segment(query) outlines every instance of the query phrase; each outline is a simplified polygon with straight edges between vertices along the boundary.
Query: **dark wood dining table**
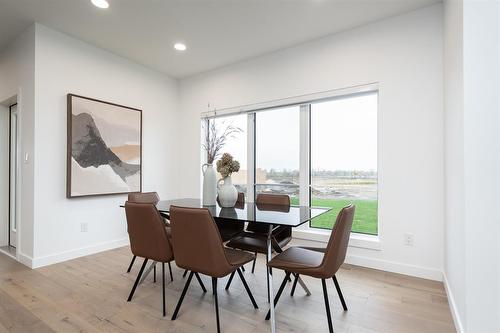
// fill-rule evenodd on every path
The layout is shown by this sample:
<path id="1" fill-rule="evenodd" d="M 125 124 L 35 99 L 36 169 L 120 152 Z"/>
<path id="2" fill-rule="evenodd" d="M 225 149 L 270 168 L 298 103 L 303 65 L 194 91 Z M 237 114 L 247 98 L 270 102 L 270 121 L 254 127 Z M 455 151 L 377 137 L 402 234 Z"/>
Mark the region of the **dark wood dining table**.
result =
<path id="1" fill-rule="evenodd" d="M 247 222 L 252 222 L 262 224 L 267 226 L 267 259 L 271 260 L 273 249 L 279 254 L 282 250 L 272 236 L 275 229 L 281 226 L 296 228 L 331 210 L 331 208 L 300 206 L 295 205 L 289 206 L 265 204 L 258 204 L 253 202 L 249 202 L 229 208 L 223 208 L 217 203 L 213 206 L 204 206 L 201 199 L 191 198 L 184 198 L 179 199 L 160 201 L 157 205 L 158 210 L 164 215 L 168 215 L 170 211 L 170 206 L 177 206 L 195 208 L 205 208 L 209 210 L 215 221 L 222 219 L 227 223 L 232 220 L 236 223 Z M 274 333 L 276 329 L 275 324 L 274 298 L 272 284 L 273 283 L 271 270 L 267 267 L 267 276 L 269 288 L 268 292 L 268 296 L 271 318 L 271 331 Z M 310 293 L 303 281 L 299 278 L 299 283 L 309 296 Z"/>

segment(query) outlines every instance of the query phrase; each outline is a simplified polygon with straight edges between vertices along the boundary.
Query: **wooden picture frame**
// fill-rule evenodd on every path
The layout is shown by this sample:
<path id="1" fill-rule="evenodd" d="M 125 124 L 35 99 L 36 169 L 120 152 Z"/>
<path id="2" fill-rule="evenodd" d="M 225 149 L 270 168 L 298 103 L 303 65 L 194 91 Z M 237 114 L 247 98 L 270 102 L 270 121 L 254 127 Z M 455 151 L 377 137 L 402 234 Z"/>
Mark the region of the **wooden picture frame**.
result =
<path id="1" fill-rule="evenodd" d="M 142 110 L 75 94 L 67 94 L 67 169 L 66 194 L 67 198 L 87 197 L 142 192 Z"/>

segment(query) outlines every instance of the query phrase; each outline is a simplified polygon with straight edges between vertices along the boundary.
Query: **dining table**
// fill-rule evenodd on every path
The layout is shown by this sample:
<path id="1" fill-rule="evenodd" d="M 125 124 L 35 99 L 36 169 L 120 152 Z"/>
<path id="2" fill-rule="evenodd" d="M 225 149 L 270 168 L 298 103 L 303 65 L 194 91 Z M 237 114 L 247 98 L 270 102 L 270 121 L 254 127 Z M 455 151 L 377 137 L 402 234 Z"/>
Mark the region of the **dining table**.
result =
<path id="1" fill-rule="evenodd" d="M 248 222 L 263 224 L 267 227 L 267 258 L 269 262 L 272 257 L 273 250 L 278 253 L 283 251 L 274 239 L 273 231 L 282 226 L 296 228 L 331 210 L 331 208 L 325 207 L 315 207 L 295 205 L 290 205 L 260 204 L 253 202 L 246 202 L 229 208 L 221 207 L 217 201 L 215 205 L 207 206 L 203 205 L 202 199 L 192 198 L 182 198 L 178 199 L 158 201 L 157 208 L 163 216 L 168 216 L 170 211 L 170 207 L 174 206 L 194 208 L 205 208 L 209 210 L 215 221 L 220 220 L 224 220 L 226 224 L 231 221 L 235 221 L 235 223 Z M 267 266 L 268 292 L 268 297 L 270 316 L 271 332 L 275 333 L 276 329 L 272 272 Z M 299 276 L 298 281 L 308 296 L 310 291 Z M 143 280 L 154 267 L 154 262 L 143 277 Z"/>

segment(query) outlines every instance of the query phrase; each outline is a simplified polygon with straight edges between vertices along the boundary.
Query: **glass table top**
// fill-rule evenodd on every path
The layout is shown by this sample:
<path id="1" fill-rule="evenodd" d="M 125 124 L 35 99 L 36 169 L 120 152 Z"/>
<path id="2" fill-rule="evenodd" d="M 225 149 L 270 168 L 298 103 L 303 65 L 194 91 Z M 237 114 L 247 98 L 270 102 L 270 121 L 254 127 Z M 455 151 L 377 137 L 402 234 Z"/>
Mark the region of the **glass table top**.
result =
<path id="1" fill-rule="evenodd" d="M 245 221 L 285 226 L 296 227 L 304 223 L 329 211 L 331 208 L 325 208 L 302 206 L 286 206 L 280 205 L 258 204 L 252 202 L 248 202 L 244 204 L 236 204 L 236 206 L 231 208 L 222 208 L 217 204 L 214 206 L 203 206 L 201 199 L 187 198 L 180 199 L 160 201 L 157 205 L 158 210 L 163 213 L 169 213 L 171 206 L 176 206 L 196 208 L 207 208 L 215 219 L 225 219 Z"/>

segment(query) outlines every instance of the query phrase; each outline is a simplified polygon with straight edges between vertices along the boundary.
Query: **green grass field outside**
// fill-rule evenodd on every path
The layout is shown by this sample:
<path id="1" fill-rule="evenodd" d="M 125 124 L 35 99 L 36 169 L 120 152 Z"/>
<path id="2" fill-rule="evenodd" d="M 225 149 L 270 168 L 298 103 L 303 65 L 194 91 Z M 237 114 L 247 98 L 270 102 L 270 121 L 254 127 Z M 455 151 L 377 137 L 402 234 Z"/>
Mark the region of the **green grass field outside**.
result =
<path id="1" fill-rule="evenodd" d="M 356 208 L 352 230 L 354 232 L 377 235 L 378 233 L 378 204 L 376 200 L 360 200 L 338 199 L 312 199 L 312 206 L 321 207 L 332 207 L 331 211 L 316 218 L 311 221 L 311 227 L 331 229 L 335 221 L 337 215 L 340 209 L 352 203 L 356 206 Z M 292 205 L 298 205 L 298 198 L 291 198 Z"/>

